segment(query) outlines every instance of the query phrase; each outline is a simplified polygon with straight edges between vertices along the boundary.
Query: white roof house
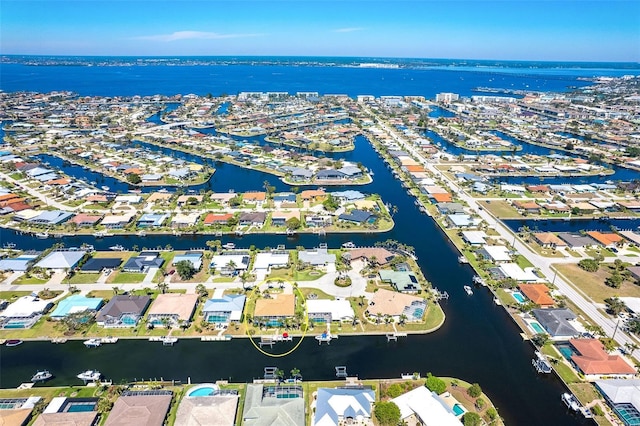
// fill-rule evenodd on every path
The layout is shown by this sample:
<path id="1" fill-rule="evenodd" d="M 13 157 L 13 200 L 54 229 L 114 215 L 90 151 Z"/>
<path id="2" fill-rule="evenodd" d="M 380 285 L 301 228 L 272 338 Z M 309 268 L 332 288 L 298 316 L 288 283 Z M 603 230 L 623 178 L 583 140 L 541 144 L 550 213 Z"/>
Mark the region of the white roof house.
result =
<path id="1" fill-rule="evenodd" d="M 520 266 L 515 263 L 504 263 L 498 266 L 500 271 L 505 277 L 513 279 L 517 281 L 530 282 L 535 282 L 540 281 L 540 278 L 535 275 L 532 271 L 532 268 L 527 268 L 527 270 L 523 270 Z"/>
<path id="2" fill-rule="evenodd" d="M 434 393 L 430 391 L 424 386 L 420 386 L 391 400 L 399 407 L 402 421 L 414 415 L 426 426 L 460 426 L 461 423 L 451 409 Z"/>
<path id="3" fill-rule="evenodd" d="M 243 254 L 233 255 L 217 255 L 213 256 L 210 265 L 211 268 L 220 269 L 229 265 L 232 261 L 235 270 L 246 270 L 248 267 L 250 259 L 248 255 Z"/>
<path id="4" fill-rule="evenodd" d="M 480 249 L 480 254 L 487 258 L 493 262 L 510 262 L 512 259 L 510 254 L 510 250 L 505 246 L 495 246 L 485 245 Z"/>
<path id="5" fill-rule="evenodd" d="M 120 195 L 116 197 L 114 201 L 118 203 L 122 203 L 135 204 L 139 203 L 142 201 L 142 197 L 138 195 Z"/>
<path id="6" fill-rule="evenodd" d="M 82 258 L 86 255 L 86 251 L 77 251 L 54 251 L 38 262 L 35 266 L 47 269 L 71 269 L 75 267 Z"/>
<path id="7" fill-rule="evenodd" d="M 0 323 L 3 328 L 29 328 L 35 324 L 41 316 L 41 314 L 47 311 L 52 304 L 50 300 L 42 300 L 35 296 L 30 295 L 21 297 L 7 307 L 4 311 L 0 312 L 0 318 L 4 319 Z"/>
<path id="8" fill-rule="evenodd" d="M 462 238 L 468 243 L 472 245 L 481 245 L 486 243 L 485 239 L 487 236 L 484 231 L 462 231 Z"/>
<path id="9" fill-rule="evenodd" d="M 306 301 L 308 317 L 320 316 L 330 314 L 330 321 L 341 321 L 352 320 L 354 317 L 354 311 L 349 301 L 344 299 L 329 300 L 327 299 L 311 299 Z"/>
<path id="10" fill-rule="evenodd" d="M 257 253 L 254 264 L 254 269 L 268 269 L 274 266 L 287 266 L 289 259 L 289 253 Z"/>

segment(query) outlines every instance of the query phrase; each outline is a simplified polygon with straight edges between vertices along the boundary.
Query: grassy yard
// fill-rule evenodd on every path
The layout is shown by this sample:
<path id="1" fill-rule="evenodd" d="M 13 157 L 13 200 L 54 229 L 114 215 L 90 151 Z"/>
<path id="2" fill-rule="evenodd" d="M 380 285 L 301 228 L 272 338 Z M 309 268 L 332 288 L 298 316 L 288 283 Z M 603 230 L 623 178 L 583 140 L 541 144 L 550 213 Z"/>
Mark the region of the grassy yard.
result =
<path id="1" fill-rule="evenodd" d="M 523 218 L 521 214 L 507 202 L 502 200 L 496 200 L 486 201 L 484 200 L 477 203 L 498 218 L 503 219 L 518 219 Z"/>
<path id="2" fill-rule="evenodd" d="M 533 264 L 523 256 L 521 255 L 517 255 L 516 258 L 516 262 L 522 269 L 526 268 L 533 267 Z"/>
<path id="3" fill-rule="evenodd" d="M 554 267 L 575 287 L 581 290 L 597 303 L 604 303 L 605 299 L 613 296 L 626 297 L 640 297 L 640 286 L 627 281 L 623 282 L 620 288 L 613 288 L 609 287 L 604 284 L 605 278 L 609 276 L 609 269 L 605 266 L 601 266 L 599 270 L 595 273 L 585 271 L 575 264 L 555 264 Z"/>
<path id="4" fill-rule="evenodd" d="M 17 279 L 12 283 L 17 285 L 24 284 L 44 284 L 49 281 L 47 280 L 46 280 L 32 276 L 27 278 L 24 274 Z"/>
<path id="5" fill-rule="evenodd" d="M 96 283 L 98 279 L 101 275 L 101 273 L 77 273 L 68 280 L 69 284 L 91 284 Z"/>
<path id="6" fill-rule="evenodd" d="M 142 282 L 146 275 L 147 274 L 141 273 L 119 272 L 109 277 L 108 282 L 114 284 L 134 283 L 138 283 Z"/>
<path id="7" fill-rule="evenodd" d="M 31 294 L 31 292 L 25 291 L 0 291 L 0 299 L 2 299 L 6 300 L 10 302 L 15 301 L 17 298 Z"/>

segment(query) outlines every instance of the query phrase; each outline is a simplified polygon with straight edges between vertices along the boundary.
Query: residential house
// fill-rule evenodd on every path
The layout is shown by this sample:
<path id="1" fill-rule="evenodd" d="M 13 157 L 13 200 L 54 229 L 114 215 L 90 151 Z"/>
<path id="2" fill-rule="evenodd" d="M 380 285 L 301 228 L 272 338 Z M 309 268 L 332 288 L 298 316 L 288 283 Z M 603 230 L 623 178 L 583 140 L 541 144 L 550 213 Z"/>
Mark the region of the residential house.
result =
<path id="1" fill-rule="evenodd" d="M 316 249 L 310 250 L 302 250 L 298 252 L 298 262 L 308 264 L 314 266 L 326 266 L 330 264 L 335 264 L 336 258 L 335 254 L 328 253 L 328 249 L 324 246 Z"/>
<path id="2" fill-rule="evenodd" d="M 467 228 L 476 227 L 480 223 L 480 219 L 473 217 L 467 214 L 452 214 L 450 215 L 446 215 L 446 220 L 449 226 L 455 228 Z"/>
<path id="3" fill-rule="evenodd" d="M 161 214 L 145 213 L 139 218 L 137 222 L 137 226 L 141 228 L 152 227 L 159 227 L 163 226 L 164 222 L 169 218 L 169 214 Z"/>
<path id="4" fill-rule="evenodd" d="M 315 190 L 305 190 L 300 193 L 301 200 L 314 203 L 318 202 L 322 202 L 327 199 L 328 193 L 321 189 L 317 189 Z"/>
<path id="5" fill-rule="evenodd" d="M 351 261 L 356 261 L 362 259 L 366 260 L 369 263 L 375 263 L 376 265 L 383 266 L 390 262 L 395 256 L 393 252 L 381 247 L 367 247 L 365 248 L 358 248 L 352 249 L 347 252 L 348 256 Z"/>
<path id="6" fill-rule="evenodd" d="M 122 263 L 123 259 L 119 257 L 99 258 L 94 257 L 89 259 L 84 263 L 80 269 L 80 273 L 100 273 L 104 270 L 114 270 L 118 268 Z"/>
<path id="7" fill-rule="evenodd" d="M 70 221 L 78 226 L 78 227 L 93 226 L 102 219 L 102 215 L 92 215 L 81 213 L 74 216 Z"/>
<path id="8" fill-rule="evenodd" d="M 248 252 L 246 253 L 238 253 L 218 255 L 213 256 L 209 267 L 218 271 L 222 276 L 231 276 L 247 270 L 250 262 L 250 256 Z"/>
<path id="9" fill-rule="evenodd" d="M 603 344 L 597 339 L 570 339 L 569 342 L 574 353 L 571 357 L 571 361 L 582 374 L 584 374 L 587 380 L 595 380 L 601 378 L 601 376 L 614 377 L 621 377 L 633 378 L 636 373 L 635 369 L 619 355 L 611 355 L 605 351 Z"/>
<path id="10" fill-rule="evenodd" d="M 136 215 L 133 213 L 125 213 L 123 214 L 106 214 L 104 218 L 102 219 L 101 223 L 105 228 L 110 229 L 121 229 L 127 226 Z"/>
<path id="11" fill-rule="evenodd" d="M 277 293 L 279 294 L 273 294 L 268 298 L 260 298 L 256 300 L 255 308 L 253 316 L 255 322 L 265 323 L 267 327 L 281 327 L 284 323 L 285 319 L 293 317 L 295 313 L 295 294 Z"/>
<path id="12" fill-rule="evenodd" d="M 638 423 L 637 419 L 640 419 L 640 379 L 607 379 L 605 380 L 596 380 L 595 385 L 599 392 L 604 396 L 607 403 L 614 411 L 625 426 L 634 426 Z"/>
<path id="13" fill-rule="evenodd" d="M 242 226 L 254 226 L 259 228 L 263 226 L 266 220 L 267 212 L 244 212 L 240 213 L 238 225 Z"/>
<path id="14" fill-rule="evenodd" d="M 60 224 L 65 222 L 69 220 L 73 215 L 73 213 L 57 210 L 53 211 L 42 211 L 39 215 L 29 219 L 29 222 L 35 224 L 39 225 L 52 226 Z"/>
<path id="15" fill-rule="evenodd" d="M 246 192 L 242 194 L 243 203 L 244 202 L 250 204 L 254 204 L 258 207 L 262 206 L 265 203 L 267 196 L 266 192 Z"/>
<path id="16" fill-rule="evenodd" d="M 126 262 L 122 269 L 123 271 L 127 272 L 142 273 L 146 273 L 152 268 L 159 268 L 164 264 L 164 259 L 160 256 L 158 252 L 147 251 L 141 252 L 138 256 L 132 257 Z"/>
<path id="17" fill-rule="evenodd" d="M 586 234 L 590 237 L 596 242 L 600 245 L 606 248 L 613 248 L 619 245 L 624 244 L 624 238 L 616 233 L 609 232 L 591 231 L 587 231 Z"/>
<path id="18" fill-rule="evenodd" d="M 37 296 L 29 295 L 20 297 L 15 301 L 10 304 L 2 311 L 0 311 L 0 328 L 7 329 L 27 329 L 33 326 L 41 317 L 45 313 L 54 305 L 50 300 L 40 300 Z"/>
<path id="19" fill-rule="evenodd" d="M 172 397 L 172 392 L 168 390 L 152 390 L 148 391 L 124 391 L 116 401 L 103 426 L 163 426 L 171 405 Z"/>
<path id="20" fill-rule="evenodd" d="M 287 397 L 283 397 L 278 394 L 278 387 L 260 384 L 247 384 L 246 389 L 242 423 L 245 426 L 269 426 L 273 425 L 286 426 L 300 426 L 305 425 L 305 402 L 303 395 L 302 387 L 298 386 L 287 386 Z"/>
<path id="21" fill-rule="evenodd" d="M 102 298 L 91 298 L 78 294 L 74 294 L 59 301 L 54 311 L 50 315 L 51 318 L 55 320 L 60 320 L 69 315 L 82 312 L 92 315 L 96 313 L 103 303 Z"/>
<path id="22" fill-rule="evenodd" d="M 115 328 L 132 327 L 136 326 L 146 310 L 151 300 L 150 296 L 120 295 L 114 295 L 109 301 L 98 313 L 96 320 L 97 324 L 106 328 Z"/>
<path id="23" fill-rule="evenodd" d="M 389 283 L 397 291 L 405 293 L 416 293 L 420 291 L 421 287 L 415 274 L 410 271 L 397 271 L 384 269 L 379 271 L 380 280 L 384 283 Z"/>
<path id="24" fill-rule="evenodd" d="M 183 397 L 178 406 L 174 426 L 197 426 L 204 425 L 227 426 L 233 426 L 237 424 L 236 419 L 236 414 L 239 401 L 239 395 L 237 391 L 227 389 L 223 392 L 205 396 L 190 396 L 188 393 Z"/>
<path id="25" fill-rule="evenodd" d="M 371 417 L 373 405 L 375 401 L 375 393 L 372 389 L 366 388 L 318 388 L 315 403 L 315 410 L 313 422 L 314 426 L 340 426 L 346 424 L 367 424 L 371 422 Z"/>
<path id="26" fill-rule="evenodd" d="M 443 202 L 439 202 L 437 206 L 438 211 L 442 214 L 446 215 L 451 214 L 466 214 L 466 212 L 463 205 L 459 203 Z"/>
<path id="27" fill-rule="evenodd" d="M 339 220 L 356 224 L 360 225 L 371 220 L 375 216 L 371 213 L 363 210 L 354 209 L 347 213 L 343 213 L 338 216 Z"/>
<path id="28" fill-rule="evenodd" d="M 533 233 L 532 236 L 535 242 L 539 244 L 542 248 L 549 248 L 566 247 L 567 243 L 551 232 L 540 232 L 538 233 Z"/>
<path id="29" fill-rule="evenodd" d="M 355 315 L 352 306 L 348 300 L 338 298 L 334 300 L 322 299 L 310 299 L 306 301 L 306 307 L 308 318 L 314 322 L 327 323 L 334 321 L 344 322 L 347 321 L 353 321 Z"/>
<path id="30" fill-rule="evenodd" d="M 560 232 L 557 234 L 559 238 L 566 242 L 569 247 L 572 248 L 590 247 L 596 244 L 594 240 L 591 237 L 579 234 L 580 233 Z"/>
<path id="31" fill-rule="evenodd" d="M 467 243 L 474 246 L 481 246 L 486 244 L 487 234 L 483 231 L 462 231 L 462 239 Z"/>
<path id="32" fill-rule="evenodd" d="M 460 426 L 461 422 L 451 406 L 446 403 L 444 398 L 429 390 L 424 386 L 419 386 L 414 389 L 399 396 L 391 400 L 400 410 L 400 420 L 405 424 L 429 426 Z"/>
<path id="33" fill-rule="evenodd" d="M 551 337 L 556 340 L 560 339 L 564 340 L 578 336 L 581 333 L 570 323 L 578 317 L 570 310 L 565 308 L 557 308 L 555 309 L 534 309 L 532 312 L 533 315 Z"/>
<path id="34" fill-rule="evenodd" d="M 556 301 L 552 298 L 549 293 L 549 289 L 546 285 L 538 283 L 539 284 L 525 284 L 523 283 L 518 286 L 521 292 L 532 302 L 537 305 L 543 307 L 547 307 L 554 306 Z"/>
<path id="35" fill-rule="evenodd" d="M 200 251 L 188 251 L 183 254 L 179 254 L 175 255 L 172 261 L 172 265 L 176 265 L 178 263 L 182 261 L 186 261 L 190 263 L 193 268 L 197 271 L 201 270 L 202 264 L 203 253 Z"/>
<path id="36" fill-rule="evenodd" d="M 325 227 L 331 225 L 333 220 L 332 216 L 328 215 L 315 215 L 305 214 L 305 225 L 310 228 Z"/>
<path id="37" fill-rule="evenodd" d="M 158 295 L 149 308 L 147 318 L 147 322 L 156 326 L 176 327 L 183 323 L 189 323 L 194 313 L 199 296 L 195 294 L 168 293 Z"/>
<path id="38" fill-rule="evenodd" d="M 186 228 L 194 226 L 197 224 L 200 214 L 201 213 L 196 212 L 194 213 L 189 213 L 187 214 L 183 213 L 179 213 L 174 216 L 171 221 L 171 228 Z"/>
<path id="39" fill-rule="evenodd" d="M 425 299 L 407 294 L 383 289 L 378 289 L 374 294 L 373 298 L 367 309 L 368 316 L 379 319 L 386 317 L 393 318 L 396 323 L 402 318 L 406 321 L 421 321 L 427 306 Z"/>
<path id="40" fill-rule="evenodd" d="M 34 266 L 46 269 L 50 269 L 60 271 L 67 271 L 72 269 L 84 258 L 87 253 L 86 251 L 78 250 L 55 250 L 50 253 Z"/>
<path id="41" fill-rule="evenodd" d="M 203 201 L 203 197 L 202 195 L 190 194 L 185 194 L 187 195 L 182 195 L 178 197 L 176 202 L 178 206 L 197 205 L 201 204 Z"/>
<path id="42" fill-rule="evenodd" d="M 241 294 L 224 295 L 220 298 L 206 300 L 202 313 L 205 321 L 209 323 L 221 323 L 240 322 L 243 317 L 243 312 L 246 301 L 246 296 Z"/>
<path id="43" fill-rule="evenodd" d="M 227 225 L 230 219 L 233 219 L 234 215 L 230 213 L 220 214 L 208 213 L 204 219 L 203 224 L 207 226 L 216 225 Z"/>
<path id="44" fill-rule="evenodd" d="M 512 258 L 510 249 L 505 246 L 501 246 L 497 245 L 493 246 L 489 245 L 485 245 L 477 251 L 478 256 L 480 256 L 485 259 L 493 263 L 511 262 Z"/>
<path id="45" fill-rule="evenodd" d="M 271 226 L 286 226 L 286 222 L 290 219 L 295 218 L 299 220 L 300 218 L 300 212 L 296 210 L 297 211 L 273 211 L 271 219 Z"/>

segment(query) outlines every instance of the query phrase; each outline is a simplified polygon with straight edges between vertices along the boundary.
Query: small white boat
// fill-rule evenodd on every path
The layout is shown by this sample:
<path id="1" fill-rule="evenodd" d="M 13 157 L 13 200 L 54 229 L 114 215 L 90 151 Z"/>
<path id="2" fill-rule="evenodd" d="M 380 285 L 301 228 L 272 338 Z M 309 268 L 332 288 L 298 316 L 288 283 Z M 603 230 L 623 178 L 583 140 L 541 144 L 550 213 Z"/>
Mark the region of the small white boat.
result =
<path id="1" fill-rule="evenodd" d="M 105 237 L 106 233 L 105 231 L 100 231 L 93 233 L 93 235 L 96 238 L 101 238 Z"/>
<path id="2" fill-rule="evenodd" d="M 111 189 L 107 186 L 101 186 L 101 189 L 105 191 L 109 191 Z"/>
<path id="3" fill-rule="evenodd" d="M 5 342 L 5 346 L 10 347 L 14 347 L 22 344 L 23 342 L 22 340 L 16 339 L 10 339 Z"/>
<path id="4" fill-rule="evenodd" d="M 463 287 L 465 291 L 468 295 L 473 295 L 473 291 L 471 287 L 466 285 Z"/>
<path id="5" fill-rule="evenodd" d="M 118 245 L 110 246 L 109 248 L 110 250 L 115 251 L 124 251 L 125 249 L 122 245 L 116 244 Z"/>
<path id="6" fill-rule="evenodd" d="M 86 382 L 91 381 L 96 381 L 100 379 L 101 375 L 100 371 L 94 370 L 87 370 L 77 375 L 77 379 L 78 378 Z"/>
<path id="7" fill-rule="evenodd" d="M 39 239 L 48 239 L 49 237 L 49 233 L 47 232 L 38 232 L 40 233 L 35 233 L 35 237 Z"/>
<path id="8" fill-rule="evenodd" d="M 351 241 L 343 243 L 341 247 L 347 249 L 357 248 L 356 247 L 356 245 L 352 242 Z"/>
<path id="9" fill-rule="evenodd" d="M 469 262 L 469 260 L 463 255 L 462 255 L 458 257 L 458 262 L 461 264 L 468 264 Z"/>
<path id="10" fill-rule="evenodd" d="M 236 245 L 234 243 L 230 242 L 225 244 L 221 246 L 225 249 L 226 249 L 230 250 L 235 249 Z"/>
<path id="11" fill-rule="evenodd" d="M 51 373 L 47 370 L 39 370 L 32 376 L 31 381 L 31 382 L 35 383 L 39 382 L 43 382 L 53 377 L 52 373 Z"/>
<path id="12" fill-rule="evenodd" d="M 16 246 L 16 244 L 12 242 L 8 242 L 3 245 L 4 250 L 5 249 L 14 249 Z"/>
<path id="13" fill-rule="evenodd" d="M 569 393 L 563 393 L 561 399 L 562 397 L 562 400 L 567 406 L 569 408 L 576 412 L 580 410 L 581 406 L 581 405 L 577 399 L 573 394 Z"/>
<path id="14" fill-rule="evenodd" d="M 98 347 L 102 344 L 101 339 L 97 338 L 93 338 L 85 341 L 83 343 L 87 348 L 91 348 Z"/>
<path id="15" fill-rule="evenodd" d="M 174 337 L 166 336 L 161 339 L 163 346 L 173 346 L 178 340 L 178 338 Z"/>

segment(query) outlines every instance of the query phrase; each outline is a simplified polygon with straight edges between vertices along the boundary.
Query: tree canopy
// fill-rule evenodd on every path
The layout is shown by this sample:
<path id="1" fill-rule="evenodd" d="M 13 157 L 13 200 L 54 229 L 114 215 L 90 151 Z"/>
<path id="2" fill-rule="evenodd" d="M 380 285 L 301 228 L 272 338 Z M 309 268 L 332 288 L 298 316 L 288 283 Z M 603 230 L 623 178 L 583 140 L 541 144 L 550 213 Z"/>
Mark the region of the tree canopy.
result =
<path id="1" fill-rule="evenodd" d="M 439 395 L 446 391 L 446 383 L 441 379 L 432 375 L 431 373 L 427 373 L 427 378 L 425 382 L 425 385 L 429 390 L 434 392 Z"/>
<path id="2" fill-rule="evenodd" d="M 182 280 L 186 280 L 190 279 L 194 276 L 197 271 L 189 260 L 183 260 L 176 263 L 176 271 L 179 275 Z"/>
<path id="3" fill-rule="evenodd" d="M 389 401 L 390 402 L 379 402 L 375 404 L 374 411 L 374 415 L 378 421 L 381 426 L 395 426 L 399 423 L 401 414 L 398 406 L 394 403 Z"/>

